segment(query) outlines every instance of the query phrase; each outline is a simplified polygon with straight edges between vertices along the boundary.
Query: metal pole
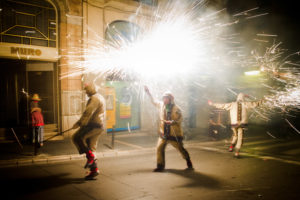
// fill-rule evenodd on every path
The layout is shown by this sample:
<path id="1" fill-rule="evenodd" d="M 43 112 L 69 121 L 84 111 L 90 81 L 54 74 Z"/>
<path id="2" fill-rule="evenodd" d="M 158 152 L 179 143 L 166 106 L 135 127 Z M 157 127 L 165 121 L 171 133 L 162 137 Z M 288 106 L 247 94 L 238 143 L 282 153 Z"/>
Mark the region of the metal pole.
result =
<path id="1" fill-rule="evenodd" d="M 115 135 L 115 126 L 113 126 L 112 129 L 112 138 L 111 145 L 112 149 L 114 149 L 114 145 Z"/>
<path id="2" fill-rule="evenodd" d="M 34 137 L 35 141 L 34 146 L 34 155 L 37 155 L 38 153 L 39 144 L 38 141 L 38 133 L 37 133 L 35 128 L 37 127 L 33 127 L 34 131 Z"/>

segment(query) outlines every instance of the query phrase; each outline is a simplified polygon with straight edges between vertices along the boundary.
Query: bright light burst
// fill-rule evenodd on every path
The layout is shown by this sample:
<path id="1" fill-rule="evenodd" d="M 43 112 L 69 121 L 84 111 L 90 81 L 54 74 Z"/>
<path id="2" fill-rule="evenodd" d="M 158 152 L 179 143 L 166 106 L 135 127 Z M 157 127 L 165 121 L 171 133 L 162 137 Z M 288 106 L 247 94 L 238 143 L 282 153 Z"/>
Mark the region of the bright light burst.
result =
<path id="1" fill-rule="evenodd" d="M 255 12 L 260 8 L 254 8 L 228 17 L 225 10 L 211 10 L 201 13 L 206 1 L 196 1 L 196 4 L 184 3 L 180 1 L 172 1 L 172 3 L 152 9 L 151 14 L 146 17 L 142 6 L 130 19 L 131 23 L 141 25 L 141 31 L 134 34 L 136 38 L 125 39 L 122 34 L 108 42 L 102 37 L 97 41 L 84 41 L 90 45 L 87 49 L 80 49 L 85 58 L 79 61 L 75 61 L 71 64 L 79 68 L 72 75 L 84 73 L 92 73 L 102 77 L 116 76 L 120 79 L 128 79 L 141 86 L 147 85 L 153 88 L 164 87 L 164 89 L 178 89 L 180 95 L 187 85 L 192 84 L 196 86 L 207 87 L 206 83 L 202 82 L 200 76 L 204 75 L 214 79 L 224 81 L 223 86 L 227 84 L 226 80 L 232 79 L 231 71 L 256 66 L 266 78 L 260 81 L 262 86 L 268 90 L 264 96 L 267 102 L 263 108 L 259 110 L 259 117 L 274 112 L 274 108 L 279 108 L 281 112 L 289 109 L 300 110 L 300 90 L 299 63 L 291 60 L 292 56 L 299 56 L 298 52 L 282 58 L 286 54 L 286 50 L 280 49 L 280 42 L 268 48 L 264 54 L 260 56 L 254 49 L 251 56 L 246 54 L 250 51 L 246 44 L 242 44 L 238 38 L 239 34 L 234 32 L 232 27 L 242 21 L 252 20 L 267 14 Z M 268 38 L 278 36 L 264 33 L 256 35 L 261 38 L 253 40 L 262 43 L 268 43 L 266 39 L 260 37 Z M 177 80 L 166 86 L 161 81 L 170 79 Z M 173 88 L 168 88 L 171 84 Z"/>
<path id="2" fill-rule="evenodd" d="M 159 23 L 150 34 L 146 34 L 142 39 L 124 49 L 122 49 L 120 58 L 118 61 L 117 65 L 125 69 L 131 70 L 144 77 L 150 77 L 163 76 L 167 74 L 172 76 L 185 73 L 190 72 L 196 67 L 199 62 L 199 58 L 204 50 L 195 36 L 193 26 L 189 25 L 184 19 L 180 18 L 178 20 L 166 23 L 166 22 Z"/>
<path id="3" fill-rule="evenodd" d="M 204 71 L 209 68 L 213 69 L 217 61 L 219 66 L 225 63 L 220 57 L 224 56 L 226 51 L 225 47 L 230 39 L 226 40 L 226 35 L 220 35 L 228 25 L 226 21 L 222 22 L 221 15 L 224 15 L 224 10 L 201 16 L 196 14 L 204 1 L 192 5 L 183 3 L 179 1 L 174 1 L 173 3 L 154 9 L 150 18 L 139 18 L 143 9 L 138 9 L 137 13 L 131 18 L 131 22 L 141 25 L 142 30 L 133 41 L 129 41 L 116 30 L 114 31 L 120 35 L 105 43 L 103 38 L 99 38 L 99 41 L 88 41 L 89 45 L 89 49 L 83 49 L 84 57 L 84 61 L 74 61 L 74 65 L 80 68 L 79 73 L 83 71 L 86 73 L 90 72 L 108 76 L 115 73 L 119 76 L 133 76 L 139 80 L 151 80 L 177 76 L 181 77 L 195 72 Z"/>

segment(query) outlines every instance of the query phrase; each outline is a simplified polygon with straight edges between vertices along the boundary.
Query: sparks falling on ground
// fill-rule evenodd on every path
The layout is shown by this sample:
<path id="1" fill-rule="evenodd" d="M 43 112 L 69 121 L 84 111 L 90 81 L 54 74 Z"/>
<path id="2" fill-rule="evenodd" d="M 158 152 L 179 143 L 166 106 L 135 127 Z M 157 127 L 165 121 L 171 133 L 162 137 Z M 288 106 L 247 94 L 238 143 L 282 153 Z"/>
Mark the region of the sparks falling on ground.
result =
<path id="1" fill-rule="evenodd" d="M 91 73 L 103 78 L 112 77 L 123 80 L 131 80 L 139 90 L 146 84 L 156 93 L 161 87 L 165 90 L 177 90 L 180 102 L 180 94 L 189 86 L 207 88 L 207 83 L 203 81 L 203 77 L 217 79 L 224 82 L 223 85 L 228 85 L 228 79 L 232 79 L 231 75 L 232 71 L 255 66 L 264 76 L 261 85 L 269 90 L 264 96 L 267 101 L 263 110 L 259 110 L 258 116 L 262 118 L 272 112 L 278 112 L 273 108 L 279 108 L 279 112 L 284 112 L 288 109 L 299 110 L 300 104 L 299 62 L 289 61 L 294 56 L 299 56 L 299 52 L 285 58 L 286 51 L 279 48 L 281 44 L 275 44 L 267 49 L 263 56 L 257 53 L 247 54 L 250 50 L 239 39 L 239 33 L 235 32 L 233 27 L 240 22 L 246 23 L 250 20 L 254 20 L 267 14 L 259 12 L 259 7 L 237 13 L 231 16 L 226 13 L 226 9 L 216 10 L 206 8 L 206 1 L 192 1 L 198 3 L 191 3 L 180 1 L 172 1 L 172 3 L 152 8 L 150 14 L 142 5 L 129 19 L 132 24 L 131 29 L 131 34 L 127 35 L 113 26 L 111 26 L 106 39 L 99 36 L 97 40 L 86 41 L 87 47 L 79 50 L 83 56 L 81 60 L 75 59 L 71 64 L 79 69 L 70 75 L 86 74 Z M 277 37 L 273 34 L 258 33 L 255 41 L 262 43 L 267 43 L 267 38 Z M 75 56 L 79 49 L 74 49 L 74 54 L 66 55 L 71 58 Z M 181 100 L 180 104 L 184 104 L 185 100 Z M 273 86 L 268 86 L 271 80 Z M 134 24 L 139 24 L 138 29 Z"/>

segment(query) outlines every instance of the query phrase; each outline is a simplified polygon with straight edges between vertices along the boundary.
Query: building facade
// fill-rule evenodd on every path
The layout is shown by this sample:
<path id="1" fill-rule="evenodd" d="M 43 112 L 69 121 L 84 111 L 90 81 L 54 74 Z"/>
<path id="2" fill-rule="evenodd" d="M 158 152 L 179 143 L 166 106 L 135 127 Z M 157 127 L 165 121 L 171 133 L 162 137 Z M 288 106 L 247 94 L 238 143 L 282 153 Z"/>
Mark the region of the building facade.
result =
<path id="1" fill-rule="evenodd" d="M 0 82 L 0 107 L 1 135 L 2 139 L 9 134 L 9 128 L 30 128 L 29 100 L 31 95 L 38 93 L 42 100 L 40 104 L 44 114 L 46 131 L 49 137 L 57 132 L 65 130 L 71 127 L 81 114 L 85 103 L 85 98 L 82 88 L 87 75 L 78 72 L 76 76 L 68 76 L 78 69 L 74 61 L 81 61 L 85 59 L 83 49 L 88 49 L 92 41 L 113 36 L 109 28 L 113 25 L 125 30 L 130 21 L 131 15 L 135 13 L 141 3 L 150 8 L 157 5 L 157 1 L 149 0 L 140 1 L 126 0 L 2 0 L 0 4 L 1 26 L 0 37 L 0 60 L 2 71 Z M 102 88 L 99 92 L 104 96 L 115 98 L 119 96 L 125 100 L 117 105 L 114 98 L 109 115 L 115 116 L 109 123 L 107 128 L 117 128 L 121 130 L 125 127 L 140 128 L 141 124 L 139 113 L 139 108 L 131 108 L 128 102 L 133 103 L 135 99 L 131 98 L 130 91 L 127 91 L 125 82 L 115 82 L 113 87 L 108 80 L 100 80 Z M 143 25 L 136 24 L 137 28 Z M 70 136 L 71 132 L 64 136 Z M 20 134 L 25 131 L 16 132 Z"/>

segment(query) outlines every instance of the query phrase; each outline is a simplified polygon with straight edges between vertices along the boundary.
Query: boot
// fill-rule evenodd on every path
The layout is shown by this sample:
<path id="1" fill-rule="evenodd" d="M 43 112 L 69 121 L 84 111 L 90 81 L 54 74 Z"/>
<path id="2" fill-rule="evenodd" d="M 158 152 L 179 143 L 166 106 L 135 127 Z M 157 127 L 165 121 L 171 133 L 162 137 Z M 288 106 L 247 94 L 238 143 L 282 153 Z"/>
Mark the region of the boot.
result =
<path id="1" fill-rule="evenodd" d="M 164 171 L 164 167 L 165 168 L 163 164 L 157 164 L 157 168 L 154 169 L 153 172 L 160 172 Z"/>
<path id="2" fill-rule="evenodd" d="M 193 170 L 194 169 L 192 163 L 190 159 L 188 159 L 187 161 L 187 165 L 188 169 L 187 167 L 188 170 Z"/>
<path id="3" fill-rule="evenodd" d="M 95 156 L 92 152 L 92 151 L 89 150 L 86 154 L 87 161 L 84 167 L 86 169 L 87 168 L 91 168 L 95 161 Z"/>
<path id="4" fill-rule="evenodd" d="M 91 168 L 89 174 L 84 178 L 87 180 L 92 180 L 97 176 L 99 175 L 99 170 L 97 166 L 96 159 L 91 166 Z"/>
<path id="5" fill-rule="evenodd" d="M 237 158 L 240 158 L 239 151 L 236 151 L 234 155 L 236 159 Z"/>
<path id="6" fill-rule="evenodd" d="M 93 168 L 95 169 L 91 169 L 91 170 L 87 176 L 85 176 L 85 179 L 88 180 L 92 180 L 97 176 L 99 175 L 99 171 L 98 168 Z"/>

